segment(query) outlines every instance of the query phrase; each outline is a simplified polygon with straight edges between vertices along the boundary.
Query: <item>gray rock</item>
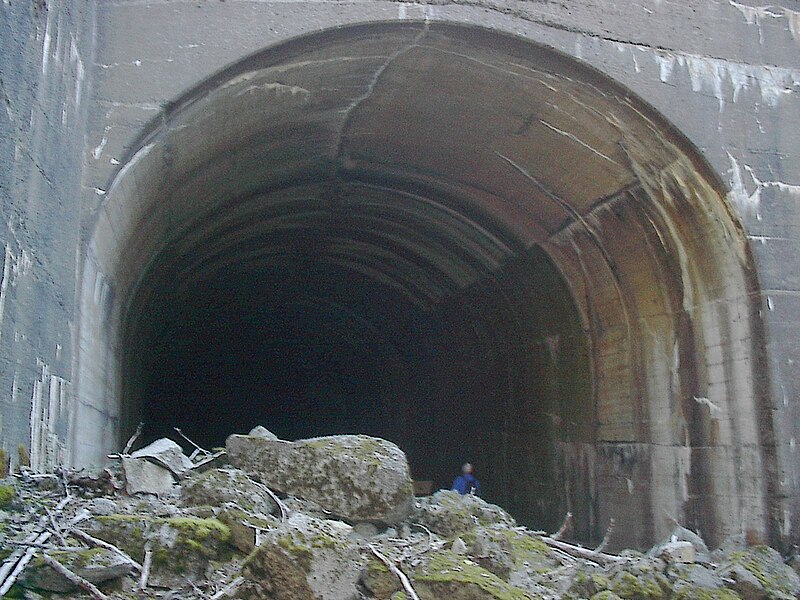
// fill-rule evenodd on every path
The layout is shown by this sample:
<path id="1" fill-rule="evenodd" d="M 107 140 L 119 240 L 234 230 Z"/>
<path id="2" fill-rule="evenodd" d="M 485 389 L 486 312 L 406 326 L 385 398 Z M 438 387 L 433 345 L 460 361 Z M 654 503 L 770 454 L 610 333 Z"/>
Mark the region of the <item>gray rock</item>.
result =
<path id="1" fill-rule="evenodd" d="M 767 593 L 760 581 L 748 570 L 744 566 L 737 564 L 727 566 L 720 574 L 727 586 L 734 591 L 745 600 L 762 600 L 767 598 Z"/>
<path id="2" fill-rule="evenodd" d="M 658 552 L 658 556 L 669 562 L 678 563 L 695 563 L 695 549 L 692 543 L 687 541 L 673 541 L 662 545 Z"/>
<path id="3" fill-rule="evenodd" d="M 109 515 L 118 512 L 117 504 L 113 500 L 106 498 L 95 498 L 89 504 L 89 509 L 92 514 L 97 515 Z"/>
<path id="4" fill-rule="evenodd" d="M 146 459 L 156 463 L 166 468 L 178 477 L 182 477 L 193 465 L 189 458 L 184 455 L 181 447 L 175 442 L 167 438 L 161 438 L 131 454 L 132 458 Z"/>
<path id="5" fill-rule="evenodd" d="M 413 504 L 413 490 L 408 463 L 404 454 L 397 446 L 385 440 L 361 435 L 346 435 L 315 438 L 293 442 L 269 440 L 252 436 L 233 435 L 227 439 L 227 452 L 232 465 L 254 475 L 273 490 L 313 501 L 332 514 L 352 522 L 371 521 L 392 524 L 400 522 L 410 514 Z"/>
<path id="6" fill-rule="evenodd" d="M 126 483 L 126 492 L 131 495 L 141 493 L 159 495 L 171 493 L 173 486 L 173 476 L 170 471 L 143 458 L 136 458 L 122 457 L 122 467 Z"/>
<path id="7" fill-rule="evenodd" d="M 508 513 L 498 506 L 489 503 L 474 495 L 461 495 L 454 491 L 440 490 L 431 496 L 418 499 L 418 505 L 415 516 L 415 520 L 445 538 L 452 538 L 460 534 L 471 530 L 477 526 L 500 525 L 515 527 L 516 523 Z"/>
<path id="8" fill-rule="evenodd" d="M 242 567 L 242 575 L 245 581 L 237 592 L 237 597 L 247 600 L 259 600 L 266 598 L 301 600 L 347 600 L 360 598 L 357 583 L 362 569 L 366 561 L 351 534 L 352 528 L 340 522 L 321 520 L 295 512 L 287 521 L 265 532 L 262 544 L 252 552 Z"/>
<path id="9" fill-rule="evenodd" d="M 467 551 L 467 547 L 464 541 L 458 536 L 453 542 L 451 548 L 452 552 L 459 555 L 464 555 Z"/>
<path id="10" fill-rule="evenodd" d="M 273 441 L 278 441 L 279 439 L 276 435 L 266 428 L 260 425 L 254 428 L 250 431 L 248 435 L 252 437 L 257 437 Z"/>
<path id="11" fill-rule="evenodd" d="M 114 552 L 103 549 L 95 549 L 76 552 L 66 552 L 52 555 L 67 568 L 79 576 L 95 584 L 123 577 L 132 571 L 132 565 Z M 26 570 L 20 583 L 25 587 L 40 590 L 56 592 L 67 592 L 77 589 L 76 585 L 44 563 L 34 560 Z"/>
<path id="12" fill-rule="evenodd" d="M 221 506 L 227 503 L 231 503 L 251 513 L 259 513 L 265 515 L 275 514 L 280 509 L 264 488 L 253 481 L 242 470 L 232 469 L 213 469 L 186 479 L 181 486 L 181 502 L 186 506 Z"/>
<path id="13" fill-rule="evenodd" d="M 773 599 L 784 598 L 795 598 L 800 597 L 800 578 L 792 568 L 785 564 L 780 554 L 775 550 L 766 546 L 749 546 L 742 550 L 732 550 L 725 558 L 718 570 L 718 574 L 726 581 L 726 585 L 735 591 L 746 600 L 755 600 L 768 597 Z"/>
<path id="14" fill-rule="evenodd" d="M 353 527 L 353 532 L 358 536 L 362 538 L 367 539 L 378 535 L 379 531 L 378 527 L 374 524 L 369 522 L 358 522 Z"/>

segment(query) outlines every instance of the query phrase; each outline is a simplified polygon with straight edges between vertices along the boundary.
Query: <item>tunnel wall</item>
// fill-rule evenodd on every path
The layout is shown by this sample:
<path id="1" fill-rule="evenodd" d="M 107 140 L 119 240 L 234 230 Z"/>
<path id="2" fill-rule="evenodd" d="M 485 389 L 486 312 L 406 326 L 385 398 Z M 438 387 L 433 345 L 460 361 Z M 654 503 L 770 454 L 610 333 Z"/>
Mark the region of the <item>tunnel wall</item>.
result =
<path id="1" fill-rule="evenodd" d="M 33 466 L 40 467 L 67 459 L 68 410 L 74 396 L 73 374 L 76 272 L 81 235 L 83 152 L 91 95 L 90 84 L 94 47 L 95 8 L 90 3 L 53 0 L 46 2 L 0 2 L 0 186 L 2 265 L 0 281 L 0 441 L 15 465 L 19 462 L 17 448 L 20 443 L 30 450 Z"/>
<path id="2" fill-rule="evenodd" d="M 568 10 L 554 5 L 491 2 L 419 4 L 374 1 L 347 5 L 325 2 L 100 2 L 96 13 L 89 2 L 71 11 L 81 63 L 97 43 L 96 57 L 86 76 L 94 88 L 89 109 L 89 129 L 82 155 L 54 150 L 80 147 L 81 123 L 57 129 L 74 137 L 48 144 L 48 152 L 39 151 L 53 163 L 58 190 L 71 190 L 57 234 L 31 233 L 27 242 L 33 249 L 47 238 L 59 256 L 37 252 L 43 272 L 60 272 L 40 284 L 32 302 L 9 301 L 9 310 L 19 311 L 15 344 L 0 343 L 0 351 L 9 367 L 2 370 L 9 391 L 3 413 L 3 444 L 9 448 L 31 436 L 30 404 L 23 399 L 41 394 L 41 381 L 64 388 L 64 404 L 84 402 L 69 384 L 80 368 L 95 369 L 104 378 L 101 356 L 88 357 L 83 365 L 70 365 L 72 348 L 79 341 L 71 322 L 89 319 L 86 307 L 73 320 L 72 289 L 100 307 L 114 302 L 101 276 L 79 279 L 94 214 L 122 162 L 146 127 L 175 98 L 193 85 L 246 55 L 295 36 L 335 26 L 368 21 L 418 19 L 482 25 L 551 46 L 592 65 L 644 98 L 688 137 L 731 190 L 730 199 L 744 225 L 757 270 L 758 286 L 752 286 L 761 307 L 752 317 L 763 318 L 766 335 L 763 345 L 745 329 L 740 344 L 764 347 L 762 383 L 770 393 L 758 419 L 776 424 L 775 437 L 751 442 L 775 455 L 775 472 L 769 472 L 772 530 L 788 540 L 797 537 L 792 515 L 800 509 L 800 467 L 794 453 L 800 407 L 793 364 L 799 356 L 796 265 L 800 243 L 797 230 L 798 144 L 792 125 L 800 118 L 798 95 L 798 15 L 786 4 L 763 8 L 754 3 L 644 2 L 622 6 L 612 3 L 574 2 Z M 1 171 L 19 192 L 9 196 L 9 213 L 22 212 L 26 223 L 52 227 L 51 207 L 61 205 L 50 193 L 30 185 L 42 172 L 31 157 L 2 164 L 22 163 L 27 171 Z M 647 462 L 635 460 L 644 447 L 629 441 L 621 429 L 615 443 L 599 450 L 606 453 L 604 482 L 623 498 L 631 482 L 648 479 Z M 26 24 L 32 43 L 20 59 L 5 59 L 3 80 L 8 116 L 31 103 L 34 92 L 10 93 L 6 72 L 38 66 L 48 21 L 15 14 L 8 22 Z M 597 459 L 598 448 L 578 445 L 564 449 L 561 461 L 586 464 Z M 77 84 L 77 70 L 43 73 L 50 86 Z M 100 403 L 92 426 L 108 432 L 107 447 L 116 443 L 114 429 Z M 8 231 L 6 262 L 25 255 Z M 56 444 L 65 445 L 67 425 L 60 419 Z M 737 374 L 721 373 L 711 379 L 721 385 Z M 47 206 L 41 209 L 22 199 L 28 194 Z M 64 10 L 50 1 L 48 19 Z M 79 194 L 75 175 L 81 168 L 84 185 Z M 39 125 L 39 136 L 53 135 L 53 129 Z M 23 347 L 37 335 L 37 351 Z M 48 100 L 57 105 L 56 92 L 42 93 Z M 734 470 L 738 458 L 722 457 Z M 752 310 L 746 306 L 731 306 L 731 312 Z M 574 482 L 590 490 L 595 481 Z"/>

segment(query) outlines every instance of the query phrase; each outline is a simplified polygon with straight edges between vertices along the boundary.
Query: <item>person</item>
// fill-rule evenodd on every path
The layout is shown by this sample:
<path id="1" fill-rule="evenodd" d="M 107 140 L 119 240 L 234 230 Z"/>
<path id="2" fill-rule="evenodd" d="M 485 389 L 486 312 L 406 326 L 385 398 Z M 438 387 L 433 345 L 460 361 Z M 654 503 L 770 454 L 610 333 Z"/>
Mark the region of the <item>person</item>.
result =
<path id="1" fill-rule="evenodd" d="M 462 467 L 462 474 L 455 478 L 452 489 L 462 495 L 471 494 L 480 496 L 480 485 L 477 479 L 474 475 L 474 469 L 471 463 L 465 463 Z"/>

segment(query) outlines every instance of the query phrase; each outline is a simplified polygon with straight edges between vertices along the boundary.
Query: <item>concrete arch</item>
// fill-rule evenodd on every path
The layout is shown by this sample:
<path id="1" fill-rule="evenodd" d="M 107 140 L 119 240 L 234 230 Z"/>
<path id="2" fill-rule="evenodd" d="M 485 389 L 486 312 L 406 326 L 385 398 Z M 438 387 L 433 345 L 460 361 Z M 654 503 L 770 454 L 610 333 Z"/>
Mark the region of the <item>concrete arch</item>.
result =
<path id="1" fill-rule="evenodd" d="M 86 249 L 81 292 L 77 411 L 73 420 L 71 449 L 75 463 L 95 462 L 122 440 L 141 418 L 165 426 L 180 425 L 205 441 L 214 441 L 215 427 L 274 422 L 285 436 L 355 429 L 393 438 L 409 452 L 417 477 L 441 482 L 466 454 L 478 463 L 492 498 L 529 523 L 551 528 L 568 509 L 577 514 L 577 538 L 598 538 L 611 516 L 630 525 L 615 541 L 621 545 L 644 546 L 670 528 L 672 518 L 702 529 L 711 543 L 731 529 L 772 535 L 773 459 L 755 275 L 745 238 L 718 178 L 686 139 L 648 105 L 604 75 L 552 49 L 486 29 L 441 23 L 397 22 L 353 26 L 302 37 L 246 58 L 184 94 L 153 121 L 110 185 Z"/>

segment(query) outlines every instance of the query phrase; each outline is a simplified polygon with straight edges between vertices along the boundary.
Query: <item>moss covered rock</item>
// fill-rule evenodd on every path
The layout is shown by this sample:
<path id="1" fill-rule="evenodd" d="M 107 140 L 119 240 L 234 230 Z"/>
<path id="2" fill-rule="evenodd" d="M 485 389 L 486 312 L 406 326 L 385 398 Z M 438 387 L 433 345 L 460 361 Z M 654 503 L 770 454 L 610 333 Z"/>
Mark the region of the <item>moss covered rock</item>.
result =
<path id="1" fill-rule="evenodd" d="M 74 573 L 93 583 L 97 584 L 126 576 L 132 569 L 132 565 L 114 552 L 99 548 L 84 550 L 53 552 L 49 555 Z M 67 592 L 77 589 L 77 586 L 58 573 L 40 559 L 34 559 L 25 570 L 20 582 L 25 588 L 57 592 Z"/>
<path id="2" fill-rule="evenodd" d="M 351 522 L 372 521 L 396 524 L 409 515 L 413 506 L 413 490 L 409 468 L 405 455 L 396 445 L 382 439 L 361 435 L 344 435 L 315 438 L 291 442 L 239 435 L 232 435 L 227 440 L 228 457 L 232 465 L 256 476 L 262 482 L 271 488 L 284 493 L 313 501 L 332 514 Z"/>
<path id="3" fill-rule="evenodd" d="M 478 526 L 500 525 L 510 528 L 516 527 L 516 523 L 510 515 L 498 506 L 488 503 L 476 495 L 461 495 L 456 492 L 442 489 L 431 496 L 419 499 L 417 510 L 414 516 L 415 521 L 424 525 L 434 532 L 446 538 L 453 538 L 471 531 Z"/>
<path id="4" fill-rule="evenodd" d="M 443 598 L 454 600 L 527 600 L 538 597 L 510 584 L 502 578 L 487 570 L 471 559 L 448 550 L 443 550 L 423 555 L 420 562 L 411 569 L 407 570 L 415 590 L 422 600 L 437 600 Z M 396 576 L 377 560 L 371 560 L 362 574 L 362 582 L 364 586 L 376 600 L 390 600 L 403 590 Z"/>
<path id="5" fill-rule="evenodd" d="M 295 512 L 290 519 L 263 531 L 260 545 L 250 555 L 244 565 L 243 574 L 246 582 L 239 594 L 241 598 L 263 598 L 288 599 L 318 598 L 324 600 L 336 600 L 359 597 L 357 583 L 364 564 L 360 549 L 354 538 L 350 536 L 351 528 L 343 523 L 322 520 Z"/>
<path id="6" fill-rule="evenodd" d="M 793 569 L 784 563 L 782 558 L 778 552 L 766 546 L 754 546 L 729 553 L 718 570 L 719 574 L 728 582 L 730 587 L 746 600 L 765 598 L 777 600 L 781 600 L 800 597 L 800 579 Z"/>
<path id="7" fill-rule="evenodd" d="M 210 560 L 224 560 L 230 558 L 232 550 L 228 543 L 231 536 L 230 529 L 217 519 L 189 517 L 162 518 L 145 515 L 114 514 L 105 516 L 99 516 L 84 525 L 90 534 L 115 545 L 139 562 L 144 559 L 145 548 L 148 544 L 153 553 L 153 558 L 151 579 L 154 585 L 171 586 L 177 580 L 181 581 L 185 578 L 194 579 L 202 576 Z"/>
<path id="8" fill-rule="evenodd" d="M 216 468 L 194 476 L 184 481 L 181 487 L 181 502 L 187 506 L 221 506 L 227 503 L 232 503 L 251 513 L 261 513 L 265 515 L 275 514 L 279 510 L 277 504 L 263 488 L 253 481 L 242 471 L 235 469 L 226 469 Z"/>

